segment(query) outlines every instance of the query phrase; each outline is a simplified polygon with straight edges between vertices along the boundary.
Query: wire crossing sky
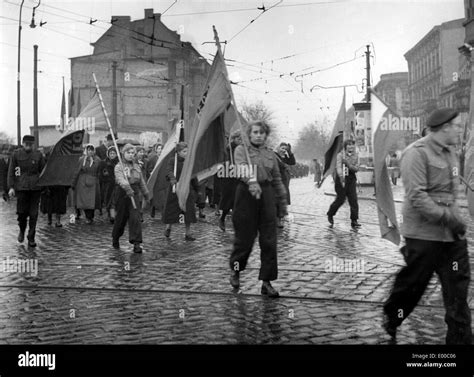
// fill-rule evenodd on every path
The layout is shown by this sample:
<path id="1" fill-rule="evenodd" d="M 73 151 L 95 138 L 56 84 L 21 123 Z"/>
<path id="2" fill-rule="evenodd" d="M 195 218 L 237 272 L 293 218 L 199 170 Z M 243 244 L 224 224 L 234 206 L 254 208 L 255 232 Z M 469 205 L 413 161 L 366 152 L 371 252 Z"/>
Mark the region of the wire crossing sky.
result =
<path id="1" fill-rule="evenodd" d="M 408 70 L 404 54 L 437 24 L 464 17 L 463 0 L 407 1 L 361 1 L 357 0 L 311 1 L 292 0 L 252 1 L 179 0 L 65 1 L 42 0 L 35 14 L 36 29 L 30 28 L 32 9 L 39 2 L 31 0 L 25 0 L 22 18 L 21 78 L 22 134 L 28 133 L 33 121 L 33 45 L 38 44 L 38 58 L 39 124 L 59 124 L 63 75 L 66 82 L 66 91 L 70 86 L 70 57 L 92 54 L 92 45 L 111 25 L 112 16 L 130 15 L 133 20 L 144 19 L 144 8 L 153 8 L 155 13 L 163 13 L 162 20 L 167 27 L 180 33 L 183 41 L 189 41 L 206 59 L 211 60 L 216 50 L 213 40 L 212 25 L 216 26 L 224 49 L 226 61 L 238 105 L 261 100 L 273 111 L 279 134 L 290 143 L 296 142 L 300 130 L 307 124 L 316 120 L 331 128 L 336 117 L 342 96 L 342 85 L 348 85 L 346 107 L 363 99 L 362 82 L 365 77 L 364 49 L 367 44 L 371 44 L 372 84 L 376 85 L 381 74 Z M 19 8 L 21 0 L 3 0 L 0 6 L 0 77 L 2 81 L 0 92 L 0 130 L 14 137 L 16 133 L 16 76 Z M 133 32 L 133 39 L 160 44 L 160 36 L 144 37 Z"/>

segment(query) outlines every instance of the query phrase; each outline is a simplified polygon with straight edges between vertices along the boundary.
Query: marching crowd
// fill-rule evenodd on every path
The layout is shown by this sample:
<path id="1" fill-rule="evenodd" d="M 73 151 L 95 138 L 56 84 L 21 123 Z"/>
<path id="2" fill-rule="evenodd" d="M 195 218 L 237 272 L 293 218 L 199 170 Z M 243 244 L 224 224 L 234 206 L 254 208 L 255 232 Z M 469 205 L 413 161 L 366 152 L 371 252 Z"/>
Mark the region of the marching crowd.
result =
<path id="1" fill-rule="evenodd" d="M 237 166 L 256 166 L 256 174 L 235 178 L 214 176 L 201 182 L 192 178 L 184 212 L 179 206 L 176 189 L 188 151 L 188 145 L 181 141 L 175 147 L 176 158 L 169 160 L 166 169 L 166 188 L 162 195 L 153 195 L 152 201 L 146 182 L 157 163 L 163 146 L 158 143 L 147 156 L 143 147 L 126 144 L 118 152 L 112 144 L 111 134 L 105 144 L 97 147 L 87 144 L 76 168 L 71 188 L 78 219 L 84 211 L 87 223 L 92 224 L 95 210 L 106 209 L 109 220 L 113 223 L 112 246 L 117 249 L 127 223 L 129 228 L 129 242 L 133 244 L 133 251 L 141 254 L 143 210 L 148 202 L 151 206 L 151 217 L 161 210 L 167 239 L 171 234 L 172 224 L 185 223 L 185 241 L 195 240 L 191 233 L 191 224 L 196 222 L 196 206 L 201 218 L 206 200 L 219 211 L 219 227 L 225 232 L 227 215 L 232 211 L 232 220 L 235 233 L 232 252 L 229 259 L 230 283 L 233 288 L 239 289 L 241 274 L 245 269 L 257 235 L 261 249 L 259 278 L 262 282 L 261 293 L 271 298 L 279 297 L 279 293 L 270 283 L 278 278 L 277 251 L 277 228 L 283 226 L 282 220 L 287 214 L 287 206 L 291 201 L 289 184 L 296 161 L 288 143 L 281 143 L 275 152 L 266 145 L 270 129 L 264 121 L 254 121 L 247 126 L 246 135 L 249 142 L 244 144 L 240 132 L 230 134 L 226 158 Z M 448 326 L 446 344 L 470 344 L 472 335 L 470 310 L 467 301 L 470 273 L 466 236 L 467 226 L 460 213 L 457 203 L 459 161 L 452 147 L 458 141 L 461 128 L 459 114 L 451 109 L 440 109 L 432 113 L 427 121 L 429 131 L 426 136 L 407 147 L 401 162 L 401 170 L 405 195 L 401 233 L 405 238 L 406 245 L 401 248 L 406 264 L 397 275 L 391 294 L 384 306 L 384 328 L 390 336 L 395 337 L 397 329 L 417 305 L 435 271 L 440 277 L 446 311 L 445 320 Z M 52 215 L 56 215 L 56 226 L 61 227 L 60 216 L 66 212 L 69 188 L 56 186 L 43 189 L 37 183 L 45 164 L 45 157 L 33 148 L 34 137 L 28 135 L 23 138 L 23 146 L 14 152 L 9 161 L 7 182 L 4 186 L 10 198 L 16 196 L 19 231 L 18 241 L 23 243 L 28 222 L 28 246 L 35 247 L 35 232 L 40 197 L 42 203 L 41 208 L 49 215 L 48 220 L 52 225 Z M 356 184 L 356 173 L 359 168 L 353 140 L 346 140 L 335 161 L 334 179 L 337 196 L 327 212 L 329 224 L 333 226 L 335 214 L 347 198 L 349 202 L 351 226 L 359 229 Z M 321 184 L 321 166 L 315 161 L 315 182 Z M 6 170 L 4 159 L 0 169 Z"/>

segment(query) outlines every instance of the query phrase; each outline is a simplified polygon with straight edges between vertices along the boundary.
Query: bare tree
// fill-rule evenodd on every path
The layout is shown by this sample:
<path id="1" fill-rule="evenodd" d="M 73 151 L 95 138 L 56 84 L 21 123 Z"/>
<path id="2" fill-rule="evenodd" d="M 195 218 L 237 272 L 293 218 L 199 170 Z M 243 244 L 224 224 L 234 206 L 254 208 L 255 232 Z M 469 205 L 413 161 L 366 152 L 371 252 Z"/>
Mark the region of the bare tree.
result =
<path id="1" fill-rule="evenodd" d="M 15 142 L 15 138 L 9 135 L 5 132 L 4 131 L 0 131 L 0 144 L 14 144 Z"/>
<path id="2" fill-rule="evenodd" d="M 271 130 L 270 134 L 267 140 L 267 146 L 274 148 L 279 142 L 280 138 L 277 127 L 274 121 L 274 112 L 268 107 L 260 100 L 253 103 L 244 102 L 241 107 L 240 112 L 247 122 L 250 122 L 258 120 L 263 120 L 270 126 Z"/>
<path id="3" fill-rule="evenodd" d="M 305 126 L 299 134 L 298 139 L 294 148 L 294 152 L 297 159 L 310 161 L 315 158 L 322 161 L 324 158 L 324 154 L 328 146 L 330 135 L 329 131 L 315 121 Z"/>

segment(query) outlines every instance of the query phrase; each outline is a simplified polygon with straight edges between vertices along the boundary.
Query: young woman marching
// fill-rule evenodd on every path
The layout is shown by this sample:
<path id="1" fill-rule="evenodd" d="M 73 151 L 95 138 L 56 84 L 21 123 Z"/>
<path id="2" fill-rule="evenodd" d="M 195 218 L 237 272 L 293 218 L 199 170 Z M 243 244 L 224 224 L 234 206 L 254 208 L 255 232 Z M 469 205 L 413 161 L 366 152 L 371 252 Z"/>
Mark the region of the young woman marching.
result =
<path id="1" fill-rule="evenodd" d="M 118 158 L 116 148 L 112 146 L 107 149 L 107 156 L 105 160 L 101 162 L 99 173 L 99 178 L 102 184 L 101 186 L 104 197 L 102 199 L 103 205 L 105 206 L 108 216 L 109 221 L 113 224 L 115 219 L 114 192 L 115 186 L 115 182 L 114 169 L 118 162 Z"/>
<path id="2" fill-rule="evenodd" d="M 174 223 L 180 223 L 180 218 L 184 219 L 185 227 L 185 241 L 193 241 L 196 239 L 190 235 L 190 229 L 191 223 L 196 223 L 195 204 L 199 186 L 196 179 L 192 179 L 190 185 L 191 185 L 186 204 L 186 211 L 183 213 L 180 208 L 177 196 L 173 189 L 180 177 L 184 162 L 188 149 L 186 142 L 181 142 L 177 144 L 176 149 L 178 155 L 177 162 L 176 177 L 174 173 L 174 169 L 175 159 L 170 159 L 167 169 L 167 173 L 166 177 L 170 184 L 168 188 L 166 201 L 163 212 L 163 221 L 166 225 L 165 236 L 169 239 L 171 231 L 171 225 Z"/>
<path id="3" fill-rule="evenodd" d="M 134 245 L 134 253 L 141 253 L 142 249 L 140 245 L 142 242 L 142 231 L 140 217 L 139 196 L 140 192 L 146 200 L 149 201 L 149 192 L 143 177 L 140 166 L 134 160 L 135 150 L 134 146 L 130 144 L 126 144 L 122 149 L 123 159 L 123 170 L 121 164 L 117 164 L 114 171 L 115 175 L 115 180 L 118 186 L 116 190 L 116 217 L 112 233 L 113 247 L 119 249 L 119 238 L 123 235 L 127 221 L 129 228 L 129 242 Z M 136 209 L 133 206 L 131 198 L 134 198 Z"/>
<path id="4" fill-rule="evenodd" d="M 230 260 L 231 275 L 230 280 L 231 285 L 236 289 L 240 286 L 240 272 L 245 269 L 257 234 L 259 234 L 259 241 L 261 252 L 261 265 L 258 279 L 263 281 L 261 293 L 270 297 L 279 297 L 279 293 L 273 288 L 270 282 L 277 279 L 277 243 L 276 220 L 276 201 L 280 206 L 282 214 L 286 215 L 286 191 L 281 179 L 277 158 L 274 152 L 265 146 L 265 143 L 270 131 L 269 126 L 263 121 L 255 121 L 248 125 L 247 133 L 250 141 L 248 152 L 256 179 L 242 178 L 237 185 L 233 213 L 233 221 L 235 232 L 233 251 Z M 235 150 L 235 163 L 237 168 L 248 165 L 245 149 L 246 145 L 238 145 Z"/>

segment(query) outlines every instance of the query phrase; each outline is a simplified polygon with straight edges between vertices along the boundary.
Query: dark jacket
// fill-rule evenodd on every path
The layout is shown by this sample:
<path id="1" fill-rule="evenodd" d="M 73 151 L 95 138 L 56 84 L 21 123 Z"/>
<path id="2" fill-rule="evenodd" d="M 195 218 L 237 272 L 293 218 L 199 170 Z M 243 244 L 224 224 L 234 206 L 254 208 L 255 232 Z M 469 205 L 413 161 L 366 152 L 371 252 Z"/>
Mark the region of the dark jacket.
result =
<path id="1" fill-rule="evenodd" d="M 118 162 L 118 157 L 113 160 L 107 157 L 103 162 L 102 160 L 99 166 L 99 181 L 102 182 L 115 182 L 114 171 L 115 166 Z"/>
<path id="2" fill-rule="evenodd" d="M 39 176 L 45 165 L 45 161 L 41 152 L 37 151 L 26 152 L 24 148 L 20 148 L 15 151 L 11 157 L 8 172 L 8 188 L 13 188 L 17 191 L 38 191 L 42 189 L 38 184 Z"/>
<path id="3" fill-rule="evenodd" d="M 178 223 L 180 214 L 183 213 L 179 205 L 177 194 L 172 192 L 173 184 L 179 180 L 184 163 L 184 159 L 178 155 L 176 177 L 174 173 L 174 167 L 175 159 L 173 158 L 168 161 L 166 178 L 170 183 L 167 190 L 167 197 L 163 212 L 162 220 L 166 224 Z M 186 210 L 184 213 L 184 219 L 186 223 L 196 223 L 195 208 L 195 204 L 199 189 L 199 185 L 196 178 L 192 178 L 190 184 L 190 188 L 188 197 L 186 203 Z"/>

